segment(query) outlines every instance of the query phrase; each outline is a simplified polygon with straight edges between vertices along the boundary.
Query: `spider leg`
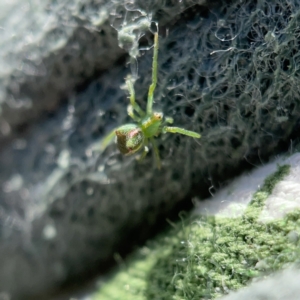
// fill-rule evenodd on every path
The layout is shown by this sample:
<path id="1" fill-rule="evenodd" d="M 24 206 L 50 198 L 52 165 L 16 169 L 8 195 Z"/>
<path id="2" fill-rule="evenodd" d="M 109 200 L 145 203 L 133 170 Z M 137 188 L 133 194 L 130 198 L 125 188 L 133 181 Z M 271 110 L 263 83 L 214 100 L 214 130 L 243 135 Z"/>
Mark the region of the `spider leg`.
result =
<path id="1" fill-rule="evenodd" d="M 195 132 L 184 129 L 183 128 L 175 127 L 164 126 L 162 129 L 162 133 L 176 133 L 192 137 L 196 138 L 200 138 L 201 136 L 201 135 Z"/>
<path id="2" fill-rule="evenodd" d="M 172 117 L 165 117 L 165 122 L 169 124 L 173 124 L 174 121 Z"/>
<path id="3" fill-rule="evenodd" d="M 135 115 L 133 106 L 132 105 L 128 105 L 127 110 L 128 115 L 135 121 L 138 122 L 142 121 L 141 120 L 141 118 Z"/>
<path id="4" fill-rule="evenodd" d="M 158 62 L 157 64 L 158 56 L 158 34 L 157 31 L 154 35 L 154 50 L 153 54 L 152 71 L 152 83 L 149 88 L 148 94 L 147 105 L 147 113 L 148 115 L 152 114 L 153 99 L 153 95 L 156 87 L 157 81 L 157 68 Z"/>
<path id="5" fill-rule="evenodd" d="M 115 128 L 110 132 L 101 140 L 97 142 L 96 142 L 92 145 L 90 149 L 94 151 L 101 152 L 103 152 L 113 141 L 115 137 L 115 130 L 118 128 Z"/>
<path id="6" fill-rule="evenodd" d="M 142 161 L 146 156 L 148 154 L 149 150 L 147 146 L 144 146 L 144 149 L 141 155 L 140 156 L 139 158 L 138 156 L 138 161 Z"/>
<path id="7" fill-rule="evenodd" d="M 136 158 L 138 161 L 142 161 L 148 153 L 149 151 L 149 149 L 147 145 L 148 145 L 148 140 L 146 137 L 144 141 L 144 146 L 142 154 Z"/>
<path id="8" fill-rule="evenodd" d="M 154 153 L 157 166 L 158 169 L 161 169 L 161 162 L 159 154 L 159 150 L 155 141 L 154 138 L 150 138 L 150 140 L 152 144 Z"/>
<path id="9" fill-rule="evenodd" d="M 127 88 L 129 92 L 130 96 L 130 103 L 134 110 L 142 117 L 146 114 L 144 112 L 140 107 L 136 102 L 135 99 L 135 92 L 133 84 L 130 78 L 129 77 L 126 81 Z"/>

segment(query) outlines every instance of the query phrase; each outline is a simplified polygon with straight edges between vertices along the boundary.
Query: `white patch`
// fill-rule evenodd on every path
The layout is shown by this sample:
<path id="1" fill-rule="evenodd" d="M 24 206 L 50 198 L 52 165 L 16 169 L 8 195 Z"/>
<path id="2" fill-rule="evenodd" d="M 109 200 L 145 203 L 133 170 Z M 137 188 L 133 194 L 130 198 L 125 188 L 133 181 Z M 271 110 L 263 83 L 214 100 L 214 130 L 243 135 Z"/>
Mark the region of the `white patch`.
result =
<path id="1" fill-rule="evenodd" d="M 262 212 L 260 220 L 268 220 L 276 218 L 281 218 L 288 212 L 300 207 L 300 154 L 297 153 L 288 158 L 282 157 L 256 169 L 249 173 L 241 176 L 219 191 L 210 199 L 197 202 L 195 212 L 197 214 L 216 215 L 226 217 L 239 217 L 243 214 L 245 209 L 250 202 L 254 195 L 264 183 L 265 178 L 277 171 L 278 165 L 288 164 L 291 165 L 290 174 L 285 177 L 282 181 L 278 183 L 274 189 L 272 194 L 267 198 L 265 207 Z"/>
<path id="2" fill-rule="evenodd" d="M 300 207 L 300 154 L 298 153 L 287 159 L 285 163 L 290 164 L 291 168 L 289 174 L 283 178 L 283 180 L 276 185 L 271 195 L 266 200 L 265 206 L 259 219 L 261 221 L 266 221 L 281 218 L 288 213 Z"/>
<path id="3" fill-rule="evenodd" d="M 9 180 L 5 182 L 3 186 L 3 190 L 7 193 L 9 193 L 15 191 L 19 191 L 22 187 L 24 183 L 23 177 L 19 174 L 14 174 Z"/>
<path id="4" fill-rule="evenodd" d="M 56 237 L 57 233 L 57 231 L 53 224 L 49 224 L 47 225 L 43 228 L 43 235 L 46 240 L 51 240 Z"/>

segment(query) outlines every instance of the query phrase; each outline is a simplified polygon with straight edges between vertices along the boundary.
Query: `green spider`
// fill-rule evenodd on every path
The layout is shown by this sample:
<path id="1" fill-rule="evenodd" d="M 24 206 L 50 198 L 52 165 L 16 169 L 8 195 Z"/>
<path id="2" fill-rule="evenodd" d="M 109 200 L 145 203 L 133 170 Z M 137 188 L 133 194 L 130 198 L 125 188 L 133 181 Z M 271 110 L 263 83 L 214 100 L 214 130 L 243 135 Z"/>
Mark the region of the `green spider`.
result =
<path id="1" fill-rule="evenodd" d="M 169 117 L 164 117 L 163 113 L 153 111 L 153 95 L 156 87 L 157 81 L 158 37 L 158 33 L 154 33 L 154 50 L 152 68 L 152 82 L 149 88 L 147 103 L 146 112 L 142 110 L 135 100 L 135 92 L 133 84 L 130 78 L 126 79 L 126 83 L 129 94 L 130 104 L 127 109 L 128 114 L 136 123 L 125 124 L 115 129 L 103 139 L 102 144 L 102 148 L 106 148 L 116 134 L 116 141 L 119 151 L 124 155 L 129 156 L 144 148 L 144 149 L 139 159 L 143 159 L 149 151 L 147 146 L 150 140 L 153 147 L 158 169 L 162 168 L 158 148 L 154 139 L 156 137 L 160 134 L 171 133 L 176 133 L 200 139 L 201 135 L 195 132 L 178 127 L 165 126 L 166 123 L 173 124 L 173 119 Z"/>

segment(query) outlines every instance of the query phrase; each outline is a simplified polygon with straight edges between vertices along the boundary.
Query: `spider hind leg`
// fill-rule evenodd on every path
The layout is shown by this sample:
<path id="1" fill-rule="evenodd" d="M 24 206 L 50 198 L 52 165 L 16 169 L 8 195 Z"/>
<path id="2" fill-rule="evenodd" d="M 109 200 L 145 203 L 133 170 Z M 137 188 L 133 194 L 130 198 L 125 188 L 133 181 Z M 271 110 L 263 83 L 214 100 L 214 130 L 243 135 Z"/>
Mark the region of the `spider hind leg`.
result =
<path id="1" fill-rule="evenodd" d="M 150 141 L 152 145 L 153 149 L 156 162 L 158 170 L 159 169 L 161 169 L 161 161 L 159 153 L 159 150 L 155 141 L 154 138 L 150 138 Z"/>

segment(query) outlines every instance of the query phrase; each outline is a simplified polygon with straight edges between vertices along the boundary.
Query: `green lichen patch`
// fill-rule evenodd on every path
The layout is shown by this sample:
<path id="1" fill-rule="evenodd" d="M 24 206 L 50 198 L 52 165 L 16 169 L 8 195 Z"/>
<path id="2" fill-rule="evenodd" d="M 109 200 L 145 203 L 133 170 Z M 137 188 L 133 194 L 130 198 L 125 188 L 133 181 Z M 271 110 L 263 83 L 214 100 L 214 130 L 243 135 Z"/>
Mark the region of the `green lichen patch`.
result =
<path id="1" fill-rule="evenodd" d="M 243 215 L 237 218 L 202 216 L 184 221 L 176 226 L 153 241 L 149 242 L 147 246 L 139 250 L 115 276 L 112 280 L 102 286 L 94 298 L 95 300 L 102 299 L 173 299 L 177 300 L 190 299 L 213 299 L 244 286 L 254 277 L 263 277 L 298 260 L 300 256 L 299 245 L 300 221 L 300 211 L 295 211 L 287 215 L 284 219 L 264 223 L 257 221 L 265 201 L 272 191 L 274 187 L 289 171 L 289 165 L 278 166 L 278 170 L 266 179 L 262 188 L 255 193 L 251 202 Z"/>

